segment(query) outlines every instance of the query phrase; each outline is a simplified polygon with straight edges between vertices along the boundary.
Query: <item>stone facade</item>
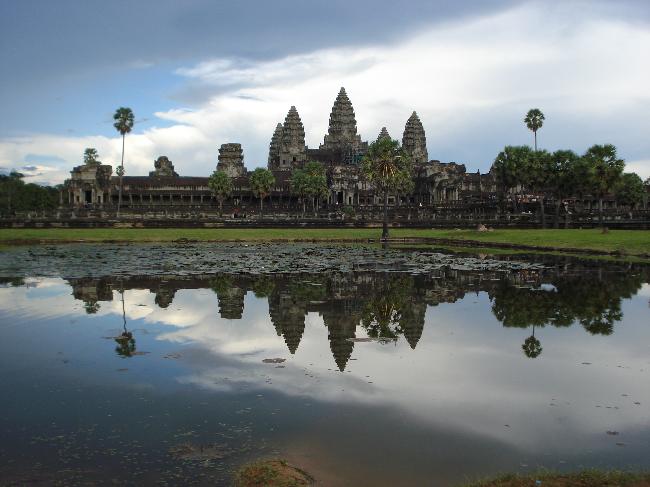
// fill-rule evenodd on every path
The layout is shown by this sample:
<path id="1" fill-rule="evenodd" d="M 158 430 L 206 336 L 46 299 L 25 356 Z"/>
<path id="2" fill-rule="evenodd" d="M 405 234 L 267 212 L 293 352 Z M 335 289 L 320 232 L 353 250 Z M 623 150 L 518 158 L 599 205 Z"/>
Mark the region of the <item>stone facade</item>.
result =
<path id="1" fill-rule="evenodd" d="M 171 160 L 170 160 L 165 156 L 160 156 L 154 163 L 155 171 L 149 172 L 149 176 L 154 177 L 178 177 L 179 175 L 174 171 L 174 167 Z"/>
<path id="2" fill-rule="evenodd" d="M 217 170 L 222 171 L 232 178 L 242 176 L 246 173 L 246 171 L 243 160 L 243 151 L 240 143 L 227 143 L 226 144 L 222 144 L 219 150 Z"/>
<path id="3" fill-rule="evenodd" d="M 110 202 L 112 166 L 102 164 L 92 163 L 75 167 L 71 173 L 71 178 L 67 181 L 62 191 L 66 194 L 68 202 L 73 206 L 83 206 L 94 205 L 103 206 L 105 203 Z"/>

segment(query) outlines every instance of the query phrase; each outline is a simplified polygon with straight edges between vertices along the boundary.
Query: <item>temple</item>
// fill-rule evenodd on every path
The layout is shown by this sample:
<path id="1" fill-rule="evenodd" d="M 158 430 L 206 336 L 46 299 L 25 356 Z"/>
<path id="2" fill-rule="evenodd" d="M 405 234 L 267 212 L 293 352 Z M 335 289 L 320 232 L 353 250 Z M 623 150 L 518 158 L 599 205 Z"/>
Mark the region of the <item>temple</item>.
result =
<path id="1" fill-rule="evenodd" d="M 265 204 L 271 213 L 285 215 L 296 213 L 300 207 L 298 197 L 291 192 L 291 173 L 312 160 L 320 163 L 326 168 L 329 193 L 315 205 L 321 213 L 336 210 L 370 215 L 381 203 L 381 197 L 365 179 L 359 165 L 368 148 L 368 141 L 363 141 L 357 130 L 357 121 L 352 103 L 345 89 L 341 88 L 333 104 L 329 119 L 328 130 L 318 148 L 309 148 L 305 142 L 305 129 L 297 108 L 292 105 L 283 121 L 277 124 L 270 139 L 267 167 L 274 174 L 276 183 Z M 389 196 L 389 205 L 404 212 L 413 209 L 425 211 L 436 206 L 471 202 L 495 190 L 493 177 L 489 174 L 467 173 L 465 165 L 429 160 L 424 126 L 414 110 L 406 121 L 401 141 L 403 149 L 411 156 L 413 163 L 414 191 L 409 194 L 397 194 Z M 154 170 L 147 176 L 123 176 L 122 210 L 126 215 L 160 211 L 170 212 L 187 210 L 208 213 L 218 205 L 208 185 L 208 177 L 179 176 L 169 158 L 161 155 L 154 163 Z M 99 210 L 110 212 L 118 203 L 119 177 L 113 174 L 112 166 L 99 163 L 74 167 L 61 192 L 61 206 L 79 210 Z M 233 180 L 233 193 L 224 203 L 224 208 L 233 215 L 254 215 L 259 207 L 258 200 L 250 188 L 248 171 L 244 164 L 244 151 L 239 143 L 224 143 L 219 147 L 216 169 L 225 172 Z M 377 138 L 391 138 L 386 127 L 382 127 Z"/>

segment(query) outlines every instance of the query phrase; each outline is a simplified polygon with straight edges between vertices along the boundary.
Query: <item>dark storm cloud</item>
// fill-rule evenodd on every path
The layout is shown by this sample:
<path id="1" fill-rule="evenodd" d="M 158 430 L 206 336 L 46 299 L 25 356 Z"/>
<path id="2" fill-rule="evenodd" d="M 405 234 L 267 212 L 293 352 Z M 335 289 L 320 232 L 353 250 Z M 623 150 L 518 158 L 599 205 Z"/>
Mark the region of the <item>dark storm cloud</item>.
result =
<path id="1" fill-rule="evenodd" d="M 478 15 L 517 3 L 513 0 L 477 0 L 460 3 L 436 0 L 416 1 L 406 5 L 395 1 L 345 0 L 309 1 L 300 0 L 268 1 L 154 0 L 143 1 L 121 0 L 24 0 L 19 2 L 4 1 L 0 6 L 0 58 L 5 66 L 12 66 L 3 76 L 14 80 L 42 75 L 72 74 L 92 68 L 129 65 L 146 67 L 150 63 L 180 60 L 186 62 L 207 57 L 237 56 L 255 59 L 269 58 L 326 47 L 371 43 L 397 37 L 425 23 Z"/>
<path id="2" fill-rule="evenodd" d="M 326 47 L 365 44 L 393 40 L 425 24 L 482 15 L 523 2 L 519 0 L 470 0 L 462 2 L 450 2 L 446 0 L 418 0 L 405 3 L 392 0 L 322 0 L 316 1 L 294 0 L 271 1 L 155 0 L 134 1 L 130 0 L 20 0 L 0 3 L 0 58 L 6 80 L 33 80 L 36 76 L 69 74 L 107 66 L 146 66 L 150 63 L 199 60 L 208 57 L 238 56 L 259 60 Z M 620 14 L 643 20 L 650 16 L 650 6 L 646 0 L 612 2 L 612 7 Z M 603 2 L 587 2 L 586 6 L 598 4 Z"/>

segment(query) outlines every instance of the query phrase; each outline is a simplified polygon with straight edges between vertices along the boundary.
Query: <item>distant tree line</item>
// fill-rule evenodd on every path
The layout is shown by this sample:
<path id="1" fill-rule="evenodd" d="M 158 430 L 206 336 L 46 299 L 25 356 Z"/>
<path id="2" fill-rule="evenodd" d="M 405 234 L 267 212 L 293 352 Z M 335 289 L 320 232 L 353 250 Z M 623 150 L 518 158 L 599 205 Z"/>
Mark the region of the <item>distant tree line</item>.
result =
<path id="1" fill-rule="evenodd" d="M 40 211 L 53 209 L 59 206 L 59 187 L 42 186 L 34 183 L 25 183 L 23 174 L 13 170 L 9 175 L 0 175 L 0 210 L 3 214 L 10 215 L 17 211 Z"/>
<path id="2" fill-rule="evenodd" d="M 645 183 L 636 173 L 624 173 L 625 161 L 618 156 L 616 147 L 610 144 L 593 145 L 582 156 L 570 150 L 559 150 L 552 152 L 537 149 L 537 131 L 543 126 L 544 114 L 538 109 L 531 109 L 524 120 L 527 126 L 535 135 L 535 149 L 528 146 L 506 146 L 497 156 L 492 167 L 492 172 L 496 179 L 501 203 L 505 204 L 506 195 L 518 189 L 525 189 L 535 194 L 539 203 L 541 224 L 545 226 L 545 195 L 552 196 L 555 206 L 555 226 L 558 226 L 561 203 L 569 198 L 576 197 L 582 198 L 591 197 L 598 200 L 599 221 L 603 221 L 603 201 L 606 196 L 613 195 L 618 203 L 630 209 L 636 208 L 643 200 L 650 182 L 650 177 Z M 513 212 L 518 212 L 517 197 L 512 197 Z"/>

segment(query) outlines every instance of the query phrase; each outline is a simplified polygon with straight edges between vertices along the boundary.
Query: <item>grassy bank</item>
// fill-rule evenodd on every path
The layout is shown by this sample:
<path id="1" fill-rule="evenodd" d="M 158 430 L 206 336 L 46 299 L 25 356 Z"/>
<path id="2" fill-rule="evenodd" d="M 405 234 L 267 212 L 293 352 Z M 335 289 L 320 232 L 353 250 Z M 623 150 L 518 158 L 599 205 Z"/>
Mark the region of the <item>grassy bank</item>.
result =
<path id="1" fill-rule="evenodd" d="M 87 242 L 167 242 L 182 239 L 201 241 L 361 241 L 380 238 L 380 229 L 368 228 L 308 229 L 236 229 L 232 228 L 196 229 L 175 228 L 155 229 L 135 229 L 131 228 L 111 229 L 60 229 L 0 229 L 0 244 L 68 242 L 82 241 Z M 606 253 L 620 253 L 630 255 L 650 255 L 650 231 L 614 230 L 604 234 L 598 229 L 580 230 L 553 230 L 519 229 L 496 230 L 489 232 L 479 232 L 471 230 L 405 229 L 392 229 L 391 238 L 410 238 L 436 241 L 440 243 L 468 244 L 490 246 L 533 248 L 556 250 L 579 250 Z"/>
<path id="2" fill-rule="evenodd" d="M 539 486 L 546 487 L 650 487 L 650 473 L 632 473 L 612 471 L 605 471 L 590 470 L 581 472 L 568 474 L 545 472 L 525 476 L 514 474 L 505 475 L 494 479 L 480 481 L 468 484 L 464 487 L 535 487 Z"/>

